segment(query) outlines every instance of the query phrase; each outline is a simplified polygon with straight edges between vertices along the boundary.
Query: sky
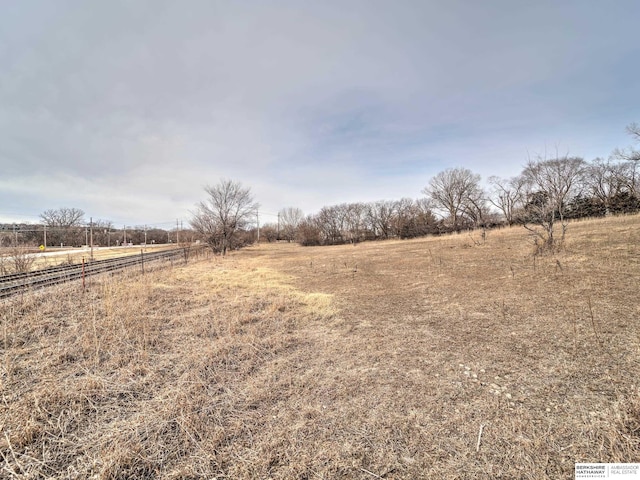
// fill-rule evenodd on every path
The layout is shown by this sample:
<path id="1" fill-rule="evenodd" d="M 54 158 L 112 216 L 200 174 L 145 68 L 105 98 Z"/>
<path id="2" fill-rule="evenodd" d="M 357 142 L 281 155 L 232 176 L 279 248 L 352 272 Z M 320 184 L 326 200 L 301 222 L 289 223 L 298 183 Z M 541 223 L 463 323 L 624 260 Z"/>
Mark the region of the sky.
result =
<path id="1" fill-rule="evenodd" d="M 528 159 L 568 154 L 590 160 L 634 144 L 625 127 L 640 120 L 640 42 L 637 35 L 640 1 L 557 0 L 338 1 L 92 0 L 0 0 L 0 222 L 37 222 L 42 211 L 63 207 L 81 208 L 88 217 L 124 224 L 171 228 L 179 218 L 186 226 L 197 203 L 207 198 L 203 188 L 229 178 L 250 188 L 260 206 L 261 223 L 274 221 L 280 208 L 296 207 L 311 215 L 324 206 L 348 202 L 421 197 L 430 178 L 446 168 L 463 167 L 481 175 L 484 182 L 490 175 L 517 176 Z"/>

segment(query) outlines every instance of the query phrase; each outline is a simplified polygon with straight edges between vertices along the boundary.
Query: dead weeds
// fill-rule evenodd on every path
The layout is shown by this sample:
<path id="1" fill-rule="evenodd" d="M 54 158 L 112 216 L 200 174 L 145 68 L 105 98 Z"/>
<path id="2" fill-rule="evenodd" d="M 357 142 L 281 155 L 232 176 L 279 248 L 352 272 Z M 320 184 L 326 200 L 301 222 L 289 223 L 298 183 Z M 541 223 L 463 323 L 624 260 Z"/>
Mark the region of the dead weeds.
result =
<path id="1" fill-rule="evenodd" d="M 48 295 L 26 295 L 1 304 L 2 401 L 0 405 L 2 474 L 8 478 L 389 478 L 520 478 L 541 479 L 572 478 L 575 462 L 640 462 L 640 401 L 637 373 L 640 361 L 638 282 L 640 278 L 640 216 L 577 222 L 569 227 L 565 251 L 553 256 L 533 257 L 525 230 L 515 228 L 489 232 L 485 245 L 475 245 L 466 235 L 307 249 L 290 244 L 260 245 L 230 256 L 143 274 L 95 280 L 84 294 L 76 283 L 48 290 Z"/>

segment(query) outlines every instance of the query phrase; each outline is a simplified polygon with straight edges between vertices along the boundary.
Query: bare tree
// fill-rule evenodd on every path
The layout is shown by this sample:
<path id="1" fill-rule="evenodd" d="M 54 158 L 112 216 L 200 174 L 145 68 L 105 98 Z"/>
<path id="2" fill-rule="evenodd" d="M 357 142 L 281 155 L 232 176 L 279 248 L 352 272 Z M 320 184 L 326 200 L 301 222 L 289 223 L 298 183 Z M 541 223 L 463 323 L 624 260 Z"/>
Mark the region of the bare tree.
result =
<path id="1" fill-rule="evenodd" d="M 621 199 L 632 196 L 633 192 L 633 174 L 630 162 L 613 162 L 609 160 L 606 161 L 600 158 L 597 158 L 585 167 L 584 182 L 589 194 L 593 196 L 595 202 L 601 206 L 605 214 L 609 212 L 615 213 L 620 207 Z"/>
<path id="2" fill-rule="evenodd" d="M 527 182 L 527 198 L 525 227 L 535 235 L 538 252 L 555 249 L 563 243 L 567 227 L 567 202 L 581 191 L 585 163 L 582 158 L 564 156 L 566 157 L 547 160 L 529 161 L 522 173 Z M 561 239 L 556 239 L 556 225 L 559 221 L 561 228 Z"/>
<path id="3" fill-rule="evenodd" d="M 111 240 L 111 233 L 114 228 L 113 223 L 109 220 L 95 219 L 97 220 L 93 220 L 92 228 L 93 230 L 93 238 L 94 244 L 104 246 L 110 246 Z"/>
<path id="4" fill-rule="evenodd" d="M 464 168 L 452 168 L 441 172 L 431 179 L 428 186 L 422 192 L 431 200 L 432 204 L 435 209 L 445 213 L 449 220 L 453 230 L 460 230 L 465 218 L 465 214 L 475 210 L 483 201 L 484 195 L 480 186 L 480 176 Z"/>
<path id="5" fill-rule="evenodd" d="M 63 243 L 65 244 L 78 243 L 81 236 L 81 228 L 85 223 L 83 210 L 75 208 L 62 207 L 60 208 L 47 210 L 39 215 L 48 230 L 48 243 L 53 244 Z"/>
<path id="6" fill-rule="evenodd" d="M 315 216 L 309 215 L 298 226 L 296 239 L 302 246 L 316 246 L 322 244 L 322 233 Z"/>
<path id="7" fill-rule="evenodd" d="M 345 231 L 347 208 L 345 204 L 323 207 L 315 216 L 315 224 L 320 230 L 323 242 L 325 244 L 333 245 L 343 243 Z"/>
<path id="8" fill-rule="evenodd" d="M 369 239 L 387 239 L 393 237 L 407 238 L 439 232 L 438 223 L 426 199 L 414 200 L 404 198 L 396 201 L 380 201 L 368 203 L 352 203 L 323 207 L 317 214 L 309 216 L 299 224 L 296 240 L 303 245 L 326 245 L 348 243 L 355 243 Z"/>
<path id="9" fill-rule="evenodd" d="M 630 148 L 622 150 L 617 149 L 613 151 L 618 153 L 618 157 L 624 160 L 635 161 L 640 161 L 640 151 L 636 150 L 632 147 L 628 147 Z M 640 125 L 634 122 L 626 127 L 627 132 L 632 138 L 636 142 L 640 142 Z"/>
<path id="10" fill-rule="evenodd" d="M 489 197 L 489 202 L 499 209 L 508 225 L 513 225 L 517 222 L 525 200 L 525 187 L 526 181 L 523 176 L 518 176 L 507 179 L 502 179 L 496 176 L 489 177 L 489 182 L 493 187 L 491 194 Z"/>
<path id="11" fill-rule="evenodd" d="M 206 241 L 214 251 L 218 251 L 225 255 L 228 249 L 234 247 L 234 237 L 239 230 L 244 229 L 255 215 L 259 205 L 254 200 L 249 188 L 243 187 L 241 183 L 225 179 L 214 186 L 204 187 L 208 198 L 196 205 L 196 210 L 190 223 L 194 230 L 204 237 Z"/>
<path id="12" fill-rule="evenodd" d="M 611 157 L 627 162 L 627 167 L 630 174 L 630 196 L 636 198 L 639 196 L 638 190 L 638 165 L 640 162 L 640 151 L 633 148 L 632 146 L 626 149 L 621 149 L 617 148 L 613 151 Z M 640 142 L 640 125 L 634 122 L 626 127 L 627 132 L 635 142 Z"/>
<path id="13" fill-rule="evenodd" d="M 40 215 L 41 219 L 49 226 L 59 226 L 64 227 L 79 226 L 84 223 L 84 211 L 76 208 L 60 207 L 62 208 L 47 210 Z"/>
<path id="14" fill-rule="evenodd" d="M 345 214 L 344 217 L 344 231 L 343 235 L 345 240 L 350 243 L 358 243 L 363 239 L 365 230 L 366 222 L 367 205 L 363 203 L 352 203 L 344 205 Z"/>
<path id="15" fill-rule="evenodd" d="M 371 230 L 375 238 L 381 238 L 388 239 L 393 233 L 393 222 L 395 214 L 396 203 L 393 201 L 383 200 L 368 204 L 367 215 L 366 215 L 370 230 Z"/>
<path id="16" fill-rule="evenodd" d="M 281 238 L 290 242 L 295 240 L 298 227 L 304 219 L 304 214 L 300 208 L 288 207 L 279 211 L 279 233 Z"/>
<path id="17" fill-rule="evenodd" d="M 395 202 L 394 212 L 395 211 L 393 222 L 396 236 L 400 238 L 411 238 L 437 232 L 437 221 L 430 208 L 428 199 L 424 198 L 416 200 L 408 198 L 403 198 Z"/>
<path id="18" fill-rule="evenodd" d="M 278 226 L 272 223 L 261 225 L 260 230 L 260 237 L 261 241 L 265 241 L 269 243 L 274 242 L 278 240 Z"/>

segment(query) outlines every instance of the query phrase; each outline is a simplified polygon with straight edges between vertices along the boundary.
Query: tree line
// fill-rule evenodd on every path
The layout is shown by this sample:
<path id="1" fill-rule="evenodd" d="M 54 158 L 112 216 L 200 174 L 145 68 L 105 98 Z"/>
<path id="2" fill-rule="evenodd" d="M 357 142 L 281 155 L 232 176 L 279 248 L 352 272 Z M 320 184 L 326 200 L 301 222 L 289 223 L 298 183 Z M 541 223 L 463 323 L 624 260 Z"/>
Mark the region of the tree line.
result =
<path id="1" fill-rule="evenodd" d="M 299 208 L 291 207 L 279 211 L 277 224 L 269 224 L 262 227 L 262 238 L 268 241 L 281 240 L 298 242 L 303 245 L 330 245 L 391 238 L 407 238 L 481 228 L 481 242 L 487 229 L 500 225 L 521 225 L 531 233 L 539 252 L 552 250 L 562 245 L 570 219 L 639 212 L 640 208 L 639 173 L 640 152 L 632 148 L 615 150 L 608 160 L 597 158 L 589 163 L 582 158 L 568 155 L 529 160 L 518 175 L 511 178 L 489 177 L 489 188 L 483 188 L 480 175 L 465 168 L 449 168 L 432 177 L 422 192 L 425 196 L 419 199 L 382 200 L 368 203 L 348 203 L 323 207 L 315 214 L 305 216 Z M 258 206 L 248 188 L 230 180 L 223 180 L 218 185 L 206 187 L 207 199 L 196 206 L 191 226 L 214 250 L 224 254 L 229 250 L 253 242 L 256 238 L 254 222 Z M 640 141 L 640 126 L 634 123 L 626 127 L 635 142 Z"/>
<path id="2" fill-rule="evenodd" d="M 46 247 L 59 246 L 67 246 L 76 247 L 92 244 L 96 246 L 117 246 L 127 244 L 155 244 L 170 243 L 180 241 L 194 240 L 194 232 L 189 229 L 180 231 L 136 226 L 116 228 L 111 220 L 91 219 L 87 221 L 84 211 L 78 208 L 62 207 L 55 209 L 49 209 L 40 214 L 40 223 L 34 224 L 22 223 L 0 224 L 0 247 L 30 246 L 35 247 L 41 245 Z"/>

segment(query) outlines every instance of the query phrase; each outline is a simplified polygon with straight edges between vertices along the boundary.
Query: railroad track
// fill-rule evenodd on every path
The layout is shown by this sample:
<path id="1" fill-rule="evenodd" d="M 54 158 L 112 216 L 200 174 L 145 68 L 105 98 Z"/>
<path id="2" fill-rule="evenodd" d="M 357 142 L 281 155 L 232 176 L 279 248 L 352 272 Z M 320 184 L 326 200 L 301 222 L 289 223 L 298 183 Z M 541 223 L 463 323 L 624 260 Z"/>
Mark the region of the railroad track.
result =
<path id="1" fill-rule="evenodd" d="M 132 255 L 103 260 L 86 262 L 85 263 L 52 267 L 31 272 L 13 274 L 0 276 L 0 298 L 4 298 L 24 291 L 58 284 L 102 273 L 120 270 L 139 265 L 143 271 L 145 264 L 162 260 L 168 261 L 175 260 L 186 261 L 189 255 L 194 253 L 193 249 L 189 250 L 182 248 L 170 250 Z"/>

